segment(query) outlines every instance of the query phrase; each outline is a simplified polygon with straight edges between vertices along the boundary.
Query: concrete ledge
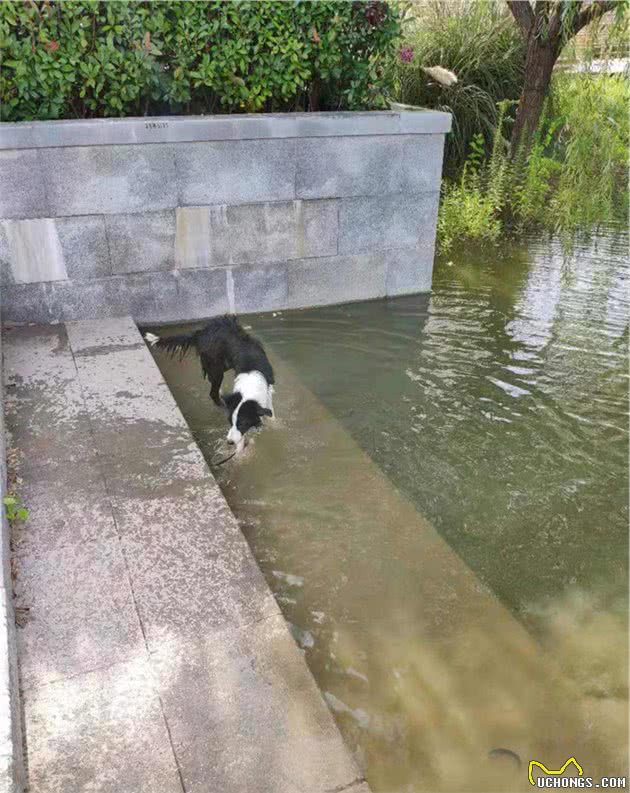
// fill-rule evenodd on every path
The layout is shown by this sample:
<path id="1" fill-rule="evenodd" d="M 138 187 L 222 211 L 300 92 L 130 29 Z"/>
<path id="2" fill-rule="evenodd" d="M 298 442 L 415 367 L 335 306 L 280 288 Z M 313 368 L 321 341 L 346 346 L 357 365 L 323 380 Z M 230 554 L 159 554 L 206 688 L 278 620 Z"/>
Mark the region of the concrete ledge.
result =
<path id="1" fill-rule="evenodd" d="M 119 793 L 218 791 L 225 793 L 328 793 L 345 790 L 369 793 L 242 534 L 154 360 L 130 317 L 13 328 L 6 335 L 5 373 L 12 384 L 7 405 L 7 428 L 20 454 L 21 488 L 30 510 L 29 521 L 14 532 L 13 560 L 16 573 L 16 603 L 30 614 L 18 633 L 29 783 L 32 793 Z M 3 667 L 0 663 L 0 704 L 4 695 Z M 18 793 L 3 784 L 0 767 L 0 793 Z"/>
<path id="2" fill-rule="evenodd" d="M 451 128 L 451 117 L 448 113 L 426 110 L 406 112 L 382 111 L 364 112 L 226 115 L 177 117 L 171 116 L 114 119 L 74 120 L 16 123 L 8 122 L 0 123 L 0 149 L 22 149 L 77 146 L 87 146 L 252 139 L 375 135 L 447 133 Z"/>
<path id="3" fill-rule="evenodd" d="M 11 568 L 10 529 L 6 519 L 4 507 L 0 504 L 0 560 L 1 570 L 0 593 L 0 793 L 21 793 L 24 789 L 25 778 L 23 764 L 21 711 L 18 678 L 16 631 Z M 4 498 L 7 492 L 7 474 L 4 417 L 4 380 L 2 372 L 2 340 L 0 334 L 0 498 Z"/>

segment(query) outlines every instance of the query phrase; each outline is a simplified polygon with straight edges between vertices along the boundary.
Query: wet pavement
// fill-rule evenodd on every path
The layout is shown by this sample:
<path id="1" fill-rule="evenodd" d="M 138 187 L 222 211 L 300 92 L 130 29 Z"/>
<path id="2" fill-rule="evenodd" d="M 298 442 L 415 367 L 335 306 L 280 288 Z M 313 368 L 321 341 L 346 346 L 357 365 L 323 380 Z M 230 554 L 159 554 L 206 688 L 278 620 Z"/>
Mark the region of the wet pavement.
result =
<path id="1" fill-rule="evenodd" d="M 6 328 L 3 335 L 8 445 L 14 452 L 19 494 L 30 512 L 26 524 L 14 526 L 12 538 L 15 597 L 19 616 L 18 648 L 30 792 L 122 791 L 126 793 L 236 791 L 285 793 L 368 790 L 346 748 L 238 526 L 133 321 L 124 319 Z"/>

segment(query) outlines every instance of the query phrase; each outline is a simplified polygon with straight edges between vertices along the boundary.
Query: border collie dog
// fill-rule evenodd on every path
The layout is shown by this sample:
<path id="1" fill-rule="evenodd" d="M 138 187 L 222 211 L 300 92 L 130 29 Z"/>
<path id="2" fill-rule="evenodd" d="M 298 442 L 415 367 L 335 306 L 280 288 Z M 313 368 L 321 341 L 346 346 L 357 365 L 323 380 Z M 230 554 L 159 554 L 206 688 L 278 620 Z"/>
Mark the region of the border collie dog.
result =
<path id="1" fill-rule="evenodd" d="M 235 316 L 228 315 L 210 320 L 203 329 L 187 334 L 160 337 L 148 332 L 144 337 L 149 344 L 173 355 L 178 354 L 182 358 L 193 348 L 199 356 L 203 373 L 211 385 L 210 396 L 217 406 L 227 408 L 230 426 L 227 441 L 231 444 L 241 444 L 247 430 L 261 425 L 263 416 L 274 417 L 272 402 L 274 379 L 273 370 L 262 345 L 258 340 L 246 333 Z M 220 390 L 225 372 L 231 369 L 235 371 L 234 391 L 221 397 Z"/>

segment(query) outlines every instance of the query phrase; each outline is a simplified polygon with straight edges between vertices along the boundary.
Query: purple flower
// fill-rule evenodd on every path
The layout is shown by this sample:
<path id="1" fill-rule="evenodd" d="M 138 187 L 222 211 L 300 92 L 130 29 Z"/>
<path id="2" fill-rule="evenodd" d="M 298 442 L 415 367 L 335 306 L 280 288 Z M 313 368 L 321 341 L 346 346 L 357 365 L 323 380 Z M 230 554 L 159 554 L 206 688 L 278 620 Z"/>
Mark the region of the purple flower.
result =
<path id="1" fill-rule="evenodd" d="M 409 63 L 413 60 L 414 52 L 412 47 L 407 46 L 401 48 L 399 52 L 399 57 L 402 63 Z"/>

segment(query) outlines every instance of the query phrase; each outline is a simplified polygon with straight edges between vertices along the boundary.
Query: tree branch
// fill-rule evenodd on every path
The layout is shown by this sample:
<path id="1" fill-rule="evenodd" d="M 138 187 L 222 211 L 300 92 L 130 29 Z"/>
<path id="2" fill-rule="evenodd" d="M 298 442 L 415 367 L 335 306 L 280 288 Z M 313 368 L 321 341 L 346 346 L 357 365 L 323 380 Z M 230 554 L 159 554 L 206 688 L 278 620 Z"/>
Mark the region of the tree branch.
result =
<path id="1" fill-rule="evenodd" d="M 534 8 L 534 15 L 537 20 L 548 20 L 549 16 L 550 9 L 552 4 L 551 0 L 536 0 Z"/>
<path id="2" fill-rule="evenodd" d="M 535 0 L 535 4 L 533 9 L 534 13 L 534 29 L 533 34 L 538 38 L 549 39 L 549 27 L 550 13 L 553 5 L 552 0 Z"/>
<path id="3" fill-rule="evenodd" d="M 563 22 L 564 18 L 573 19 L 577 18 L 579 10 L 582 4 L 582 0 L 568 0 L 568 2 L 557 2 L 555 9 L 549 25 L 549 40 L 552 42 L 557 42 L 562 34 Z"/>
<path id="4" fill-rule="evenodd" d="M 511 12 L 525 39 L 528 39 L 534 23 L 534 14 L 531 6 L 529 0 L 507 0 L 507 4 Z"/>
<path id="5" fill-rule="evenodd" d="M 616 0 L 593 0 L 593 2 L 589 3 L 574 19 L 570 29 L 570 37 L 578 33 L 580 30 L 591 22 L 599 18 L 609 11 L 614 10 L 617 5 Z"/>

